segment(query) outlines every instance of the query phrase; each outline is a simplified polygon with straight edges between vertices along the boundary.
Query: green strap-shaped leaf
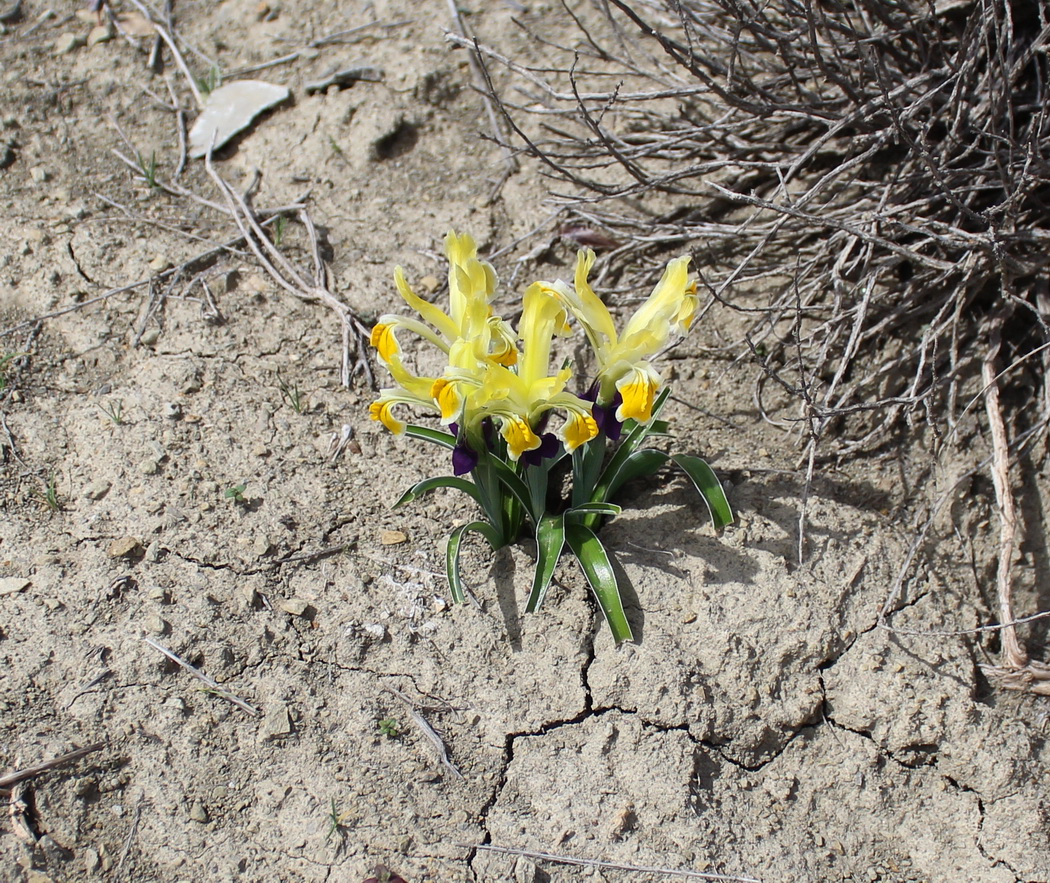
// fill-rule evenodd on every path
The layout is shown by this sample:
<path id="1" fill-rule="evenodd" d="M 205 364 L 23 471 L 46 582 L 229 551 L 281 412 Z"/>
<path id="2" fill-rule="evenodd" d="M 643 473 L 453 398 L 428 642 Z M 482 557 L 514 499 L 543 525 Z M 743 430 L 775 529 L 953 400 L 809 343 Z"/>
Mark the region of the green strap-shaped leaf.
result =
<path id="1" fill-rule="evenodd" d="M 397 508 L 416 499 L 426 493 L 437 488 L 445 487 L 462 491 L 473 497 L 480 505 L 482 501 L 478 488 L 473 482 L 455 476 L 439 476 L 420 481 L 405 492 L 392 508 Z"/>
<path id="2" fill-rule="evenodd" d="M 459 557 L 462 540 L 465 534 L 470 531 L 476 532 L 485 537 L 491 547 L 495 549 L 499 547 L 499 539 L 498 532 L 487 523 L 483 521 L 475 521 L 457 527 L 449 534 L 446 547 L 446 572 L 454 603 L 465 603 L 466 597 L 459 571 Z"/>
<path id="3" fill-rule="evenodd" d="M 661 451 L 649 448 L 644 448 L 635 451 L 623 461 L 615 474 L 610 477 L 606 497 L 612 499 L 627 482 L 652 475 L 667 461 L 668 455 Z"/>
<path id="4" fill-rule="evenodd" d="M 506 489 L 512 493 L 532 519 L 535 527 L 544 514 L 533 512 L 531 493 L 524 480 L 509 466 L 501 460 L 494 456 L 489 458 L 489 463 L 497 478 Z"/>
<path id="5" fill-rule="evenodd" d="M 577 514 L 583 515 L 590 514 L 599 514 L 614 517 L 622 514 L 622 507 L 616 504 L 604 502 L 590 502 L 573 507 L 565 512 L 565 516 Z"/>
<path id="6" fill-rule="evenodd" d="M 427 441 L 449 449 L 454 449 L 456 444 L 456 438 L 451 434 L 412 424 L 408 424 L 405 428 L 404 433 L 406 436 Z"/>
<path id="7" fill-rule="evenodd" d="M 581 524 L 569 523 L 565 525 L 565 538 L 582 567 L 616 643 L 634 638 L 624 612 L 617 579 L 606 550 L 594 532 Z"/>
<path id="8" fill-rule="evenodd" d="M 685 472 L 705 502 L 707 506 L 716 529 L 723 529 L 735 519 L 721 484 L 711 467 L 702 459 L 692 455 L 678 454 L 670 457 Z"/>
<path id="9" fill-rule="evenodd" d="M 591 502 L 607 502 L 612 495 L 611 487 L 617 475 L 627 459 L 631 457 L 650 434 L 662 434 L 667 425 L 664 421 L 658 421 L 654 419 L 662 409 L 669 395 L 669 388 L 665 388 L 659 395 L 654 403 L 652 411 L 653 420 L 648 424 L 639 424 L 632 420 L 625 424 L 625 429 L 629 429 L 621 441 L 615 453 L 602 473 L 591 494 Z"/>
<path id="10" fill-rule="evenodd" d="M 543 517 L 536 528 L 537 559 L 532 588 L 526 607 L 526 612 L 535 612 L 542 604 L 546 593 L 552 579 L 555 568 L 563 550 L 565 538 L 565 524 L 564 515 Z"/>

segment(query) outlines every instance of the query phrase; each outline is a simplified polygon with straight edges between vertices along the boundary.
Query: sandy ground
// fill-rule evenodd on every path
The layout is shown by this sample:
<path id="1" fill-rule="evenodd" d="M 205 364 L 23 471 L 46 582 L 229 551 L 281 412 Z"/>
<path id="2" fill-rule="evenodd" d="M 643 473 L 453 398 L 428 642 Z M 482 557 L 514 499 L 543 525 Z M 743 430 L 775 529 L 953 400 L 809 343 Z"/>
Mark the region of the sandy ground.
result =
<path id="1" fill-rule="evenodd" d="M 149 37 L 101 41 L 72 5 L 29 1 L 0 38 L 0 195 L 0 354 L 8 356 L 0 402 L 0 766 L 14 771 L 100 741 L 101 750 L 17 787 L 0 830 L 0 878 L 11 881 L 122 880 L 362 881 L 381 863 L 411 883 L 438 881 L 654 880 L 675 878 L 612 867 L 576 867 L 514 854 L 513 849 L 767 881 L 1033 881 L 1049 879 L 1045 700 L 992 690 L 977 667 L 997 652 L 997 638 L 908 634 L 965 629 L 991 622 L 996 522 L 989 481 L 973 479 L 922 552 L 887 631 L 878 618 L 914 536 L 913 519 L 926 498 L 913 489 L 930 464 L 920 440 L 819 472 L 809 500 L 805 563 L 798 565 L 798 516 L 805 485 L 795 436 L 759 420 L 749 395 L 757 368 L 723 353 L 740 319 L 714 310 L 674 356 L 676 446 L 706 455 L 725 478 L 739 521 L 717 537 L 683 481 L 670 475 L 627 494 L 631 510 L 604 530 L 633 588 L 629 612 L 639 640 L 617 648 L 600 622 L 581 576 L 566 562 L 540 614 L 523 615 L 530 562 L 527 546 L 493 556 L 472 543 L 463 564 L 483 608 L 452 607 L 443 574 L 443 536 L 472 510 L 446 491 L 394 512 L 388 506 L 410 484 L 448 465 L 368 421 L 368 384 L 340 385 L 340 328 L 332 310 L 282 291 L 245 250 L 200 256 L 238 233 L 230 218 L 192 197 L 221 201 L 199 160 L 182 172 L 183 196 L 153 188 L 113 153 L 155 162 L 157 180 L 172 182 L 179 157 L 179 128 L 168 85 L 192 121 L 196 109 L 169 54 L 162 74 L 148 70 Z M 241 188 L 260 170 L 256 207 L 281 206 L 307 194 L 337 295 L 366 322 L 400 306 L 391 275 L 396 263 L 423 289 L 444 274 L 440 240 L 450 226 L 475 235 L 485 255 L 519 239 L 550 216 L 545 180 L 527 164 L 489 201 L 502 167 L 465 54 L 445 43 L 445 3 L 179 2 L 176 23 L 192 68 L 203 76 L 213 59 L 226 74 L 303 49 L 296 58 L 256 74 L 294 93 L 215 160 L 218 173 Z M 495 260 L 511 302 L 527 280 L 570 276 L 574 252 L 550 224 Z M 506 54 L 537 53 L 511 21 L 515 14 L 566 38 L 556 5 L 487 3 L 466 11 L 469 26 Z M 1037 536 L 1026 541 L 1018 605 L 1035 611 L 1046 546 Z M 307 93 L 306 84 L 356 64 L 382 69 L 384 80 Z M 942 468 L 957 475 L 979 462 L 988 445 L 976 431 Z M 145 640 L 176 652 L 259 714 L 227 701 Z M 290 222 L 281 247 L 296 265 L 312 271 L 305 229 Z M 1046 469 L 1034 464 L 1026 507 L 1037 525 Z M 450 763 L 443 764 L 413 713 L 441 732 Z M 347 425 L 354 439 L 335 457 L 330 446 Z M 93 302 L 110 290 L 152 278 L 152 283 Z"/>

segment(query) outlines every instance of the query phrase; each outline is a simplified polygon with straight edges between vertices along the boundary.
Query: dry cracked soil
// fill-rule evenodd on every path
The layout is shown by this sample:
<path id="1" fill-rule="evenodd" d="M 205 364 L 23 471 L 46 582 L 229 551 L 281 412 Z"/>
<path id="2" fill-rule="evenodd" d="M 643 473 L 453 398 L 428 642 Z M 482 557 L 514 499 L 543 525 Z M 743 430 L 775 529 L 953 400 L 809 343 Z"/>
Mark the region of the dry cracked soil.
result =
<path id="1" fill-rule="evenodd" d="M 929 451 L 912 435 L 873 456 L 820 466 L 807 497 L 803 563 L 798 558 L 799 513 L 807 489 L 795 425 L 763 422 L 750 394 L 759 369 L 724 345 L 742 337 L 741 317 L 714 307 L 668 362 L 676 446 L 705 454 L 724 478 L 738 521 L 717 535 L 683 481 L 669 474 L 627 492 L 628 510 L 603 530 L 627 579 L 636 641 L 615 647 L 576 569 L 564 562 L 541 613 L 523 615 L 531 559 L 527 545 L 494 555 L 471 543 L 463 567 L 481 607 L 452 605 L 443 573 L 444 535 L 473 515 L 464 500 L 445 491 L 391 511 L 402 490 L 449 465 L 370 421 L 367 377 L 341 383 L 341 327 L 333 310 L 280 288 L 245 247 L 201 159 L 180 168 L 181 134 L 197 112 L 184 74 L 154 38 L 137 3 L 115 3 L 116 31 L 67 0 L 29 0 L 4 13 L 0 50 L 0 319 L 3 389 L 0 398 L 0 763 L 13 772 L 99 742 L 98 751 L 0 791 L 12 807 L 0 824 L 0 879 L 12 881 L 364 881 L 381 864 L 408 881 L 682 880 L 637 866 L 766 881 L 1048 881 L 1046 699 L 993 690 L 978 667 L 998 652 L 996 634 L 943 635 L 993 622 L 996 522 L 991 484 L 978 473 L 955 497 L 894 601 L 891 630 L 879 618 L 912 545 Z M 173 24 L 187 66 L 200 78 L 258 76 L 293 93 L 214 157 L 215 172 L 242 190 L 254 180 L 259 211 L 307 200 L 335 294 L 366 324 L 399 306 L 392 267 L 440 298 L 445 231 L 471 232 L 504 279 L 503 310 L 532 278 L 571 278 L 574 245 L 559 239 L 543 171 L 526 161 L 494 191 L 505 169 L 467 53 L 446 41 L 451 11 L 442 1 L 177 2 Z M 543 58 L 514 18 L 567 43 L 577 39 L 559 3 L 492 1 L 461 10 L 467 27 L 509 57 Z M 1047 549 L 1038 535 L 1025 538 L 1017 604 L 1038 610 Z M 281 251 L 308 276 L 313 272 L 307 229 L 294 218 L 280 229 Z M 961 475 L 986 457 L 989 442 L 973 427 L 940 468 Z M 1025 510 L 1038 526 L 1046 467 L 1032 463 Z M 361 66 L 383 76 L 308 90 L 330 73 Z M 441 734 L 445 761 L 420 721 Z M 157 646 L 198 668 L 206 684 Z M 534 853 L 591 861 L 569 866 Z"/>

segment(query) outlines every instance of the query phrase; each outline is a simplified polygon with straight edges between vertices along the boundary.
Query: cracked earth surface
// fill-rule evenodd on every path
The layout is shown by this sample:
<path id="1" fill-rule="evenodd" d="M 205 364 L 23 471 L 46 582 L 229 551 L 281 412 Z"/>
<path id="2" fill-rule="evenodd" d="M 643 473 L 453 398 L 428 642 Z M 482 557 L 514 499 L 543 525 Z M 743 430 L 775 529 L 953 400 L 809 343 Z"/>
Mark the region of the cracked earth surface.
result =
<path id="1" fill-rule="evenodd" d="M 388 503 L 436 467 L 433 456 L 389 436 L 367 420 L 368 388 L 340 386 L 338 327 L 324 307 L 289 298 L 243 252 L 205 259 L 186 270 L 208 281 L 218 313 L 193 289 L 176 288 L 156 312 L 144 287 L 86 305 L 103 292 L 163 273 L 236 234 L 228 220 L 188 200 L 149 190 L 111 151 L 157 154 L 159 174 L 171 174 L 179 148 L 164 79 L 184 94 L 176 71 L 150 75 L 145 54 L 120 39 L 58 52 L 62 34 L 87 35 L 92 23 L 28 2 L 0 40 L 3 88 L 0 187 L 7 209 L 0 246 L 0 331 L 48 313 L 83 306 L 1 338 L 3 353 L 27 352 L 6 375 L 0 436 L 0 763 L 16 770 L 98 740 L 105 749 L 29 783 L 34 844 L 0 823 L 0 877 L 6 880 L 364 880 L 378 862 L 417 881 L 657 880 L 652 874 L 559 865 L 478 848 L 496 846 L 780 881 L 1033 881 L 1050 879 L 1045 700 L 993 692 L 978 669 L 996 640 L 907 634 L 970 628 L 992 621 L 995 523 L 989 484 L 974 480 L 922 556 L 888 632 L 877 619 L 913 538 L 914 484 L 930 459 L 920 440 L 819 473 L 808 502 L 806 563 L 797 565 L 797 521 L 805 484 L 794 437 L 760 421 L 749 399 L 755 368 L 714 351 L 743 330 L 736 315 L 714 311 L 675 354 L 675 431 L 680 449 L 703 452 L 726 479 L 739 522 L 716 537 L 685 487 L 671 476 L 632 491 L 630 510 L 604 530 L 633 588 L 627 606 L 640 640 L 617 649 L 599 623 L 580 574 L 564 565 L 540 615 L 523 616 L 529 553 L 467 548 L 463 566 L 483 607 L 452 608 L 442 574 L 444 533 L 471 514 L 462 501 L 443 493 L 393 512 Z M 363 27 L 349 44 L 327 46 L 258 75 L 289 86 L 295 96 L 216 160 L 221 175 L 243 186 L 260 169 L 259 205 L 283 205 L 308 191 L 339 295 L 366 320 L 399 307 L 391 271 L 399 263 L 417 285 L 443 274 L 439 239 L 450 226 L 472 233 L 489 254 L 545 222 L 547 182 L 527 164 L 488 202 L 501 167 L 465 55 L 443 41 L 444 3 L 291 3 L 267 20 L 254 0 L 176 4 L 179 32 L 228 71 L 265 61 L 327 34 Z M 556 5 L 487 3 L 469 12 L 470 27 L 510 55 L 536 53 L 511 22 L 515 14 L 560 28 Z M 495 260 L 502 279 L 568 276 L 574 253 L 564 242 L 525 263 L 535 239 Z M 303 85 L 353 61 L 384 69 L 384 81 L 306 95 Z M 1036 610 L 1047 558 L 1041 538 L 1028 538 L 1018 603 Z M 216 695 L 143 640 L 171 648 L 261 713 L 256 718 Z M 975 431 L 944 468 L 962 473 L 986 455 L 986 442 Z M 412 718 L 406 699 L 442 735 L 456 776 Z M 1046 469 L 1033 464 L 1026 509 L 1038 525 Z M 292 227 L 286 249 L 296 261 L 310 262 L 301 229 Z M 203 169 L 190 165 L 185 186 L 215 199 Z M 329 446 L 349 424 L 354 442 L 333 459 Z M 52 481 L 60 509 L 45 506 Z M 377 727 L 396 719 L 395 738 Z"/>

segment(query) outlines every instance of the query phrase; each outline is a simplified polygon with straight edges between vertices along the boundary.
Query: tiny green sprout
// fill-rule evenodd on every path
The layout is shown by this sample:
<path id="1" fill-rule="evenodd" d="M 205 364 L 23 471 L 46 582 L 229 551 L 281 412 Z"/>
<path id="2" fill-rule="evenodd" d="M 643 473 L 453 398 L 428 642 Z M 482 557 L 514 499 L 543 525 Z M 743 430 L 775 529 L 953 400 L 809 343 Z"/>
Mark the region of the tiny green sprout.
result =
<path id="1" fill-rule="evenodd" d="M 277 373 L 278 384 L 282 397 L 291 408 L 298 414 L 302 414 L 306 405 L 304 398 L 297 385 L 291 385 L 282 377 L 279 371 Z"/>
<path id="2" fill-rule="evenodd" d="M 242 483 L 226 489 L 224 493 L 224 497 L 238 504 L 244 504 L 246 501 L 244 496 L 244 492 L 246 489 L 246 484 Z"/>
<path id="3" fill-rule="evenodd" d="M 216 65 L 212 65 L 205 74 L 197 78 L 197 86 L 201 93 L 206 96 L 209 95 L 222 84 L 222 78 L 220 69 Z"/>
<path id="4" fill-rule="evenodd" d="M 399 722 L 393 718 L 385 718 L 377 722 L 377 728 L 379 733 L 389 739 L 397 738 L 401 732 Z"/>
<path id="5" fill-rule="evenodd" d="M 159 186 L 156 175 L 157 167 L 156 151 L 151 151 L 148 161 L 141 152 L 137 153 L 137 161 L 141 172 L 150 189 L 157 189 Z"/>
<path id="6" fill-rule="evenodd" d="M 25 352 L 15 352 L 6 354 L 0 358 L 0 392 L 6 389 L 8 384 L 7 377 L 8 370 L 12 362 L 17 359 L 29 355 Z"/>
<path id="7" fill-rule="evenodd" d="M 33 494 L 43 506 L 52 514 L 59 512 L 62 508 L 62 504 L 59 498 L 57 483 L 57 479 L 55 473 L 51 472 L 46 482 L 44 490 L 36 489 Z"/>
<path id="8" fill-rule="evenodd" d="M 123 413 L 123 407 L 121 399 L 98 404 L 99 409 L 116 425 L 120 426 L 124 424 Z"/>
<path id="9" fill-rule="evenodd" d="M 287 226 L 288 219 L 286 215 L 280 213 L 274 221 L 273 225 L 274 235 L 274 243 L 276 247 L 280 247 L 282 243 L 285 230 Z"/>
<path id="10" fill-rule="evenodd" d="M 329 824 L 329 828 L 326 837 L 326 843 L 334 836 L 339 836 L 341 839 L 347 827 L 347 823 L 352 819 L 354 815 L 352 811 L 340 811 L 334 797 L 330 800 L 330 808 L 327 816 Z"/>
<path id="11" fill-rule="evenodd" d="M 336 141 L 333 136 L 329 136 L 328 140 L 333 153 L 341 157 L 345 154 L 342 148 Z"/>

